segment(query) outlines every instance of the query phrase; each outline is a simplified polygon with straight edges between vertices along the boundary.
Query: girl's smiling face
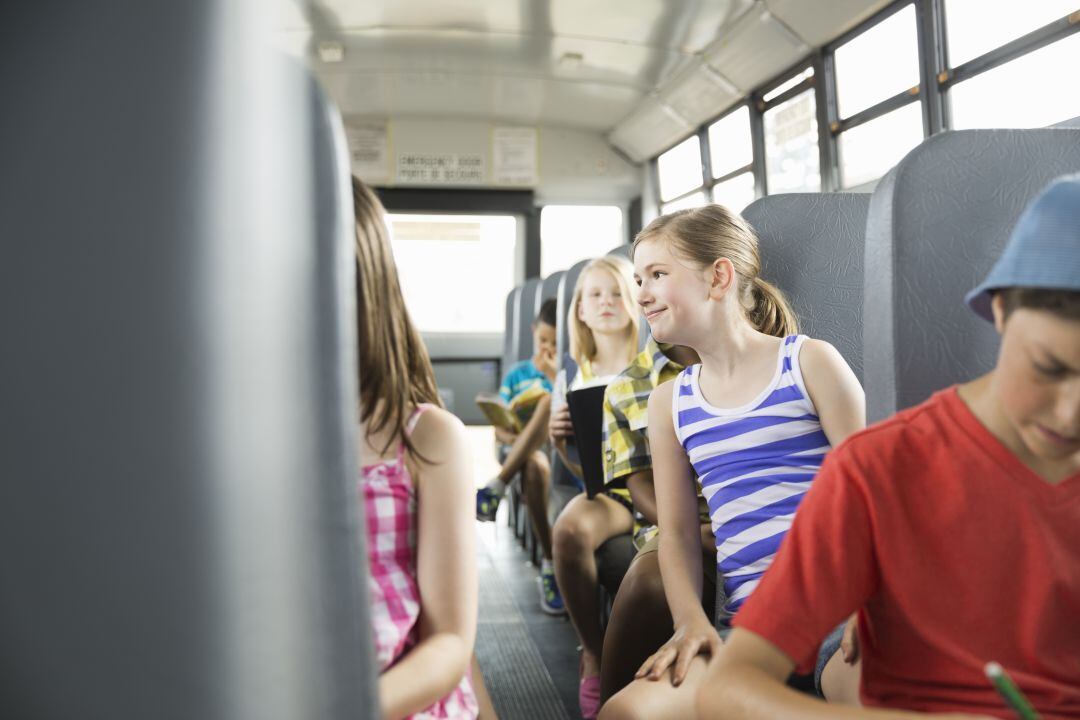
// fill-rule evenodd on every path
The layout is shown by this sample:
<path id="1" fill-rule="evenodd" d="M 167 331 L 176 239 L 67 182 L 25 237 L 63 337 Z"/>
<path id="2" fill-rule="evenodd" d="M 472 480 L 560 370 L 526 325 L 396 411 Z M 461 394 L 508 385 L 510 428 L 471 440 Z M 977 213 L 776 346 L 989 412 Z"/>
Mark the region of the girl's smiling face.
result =
<path id="1" fill-rule="evenodd" d="M 609 272 L 601 268 L 593 268 L 587 272 L 583 280 L 581 296 L 578 307 L 578 318 L 594 332 L 615 333 L 625 330 L 631 322 L 618 280 Z"/>
<path id="2" fill-rule="evenodd" d="M 693 346 L 697 327 L 708 320 L 703 313 L 707 308 L 710 290 L 705 271 L 697 271 L 671 253 L 667 243 L 660 239 L 648 239 L 638 244 L 634 252 L 634 279 L 639 287 L 638 302 L 643 309 L 653 337 L 659 342 Z"/>

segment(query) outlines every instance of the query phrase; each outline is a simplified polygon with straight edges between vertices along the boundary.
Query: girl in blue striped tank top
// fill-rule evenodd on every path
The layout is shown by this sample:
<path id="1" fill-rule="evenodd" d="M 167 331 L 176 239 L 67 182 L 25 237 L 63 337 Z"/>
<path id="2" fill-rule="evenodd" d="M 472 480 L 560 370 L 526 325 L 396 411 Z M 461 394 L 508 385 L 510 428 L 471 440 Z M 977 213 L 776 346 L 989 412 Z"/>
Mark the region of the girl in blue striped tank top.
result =
<path id="1" fill-rule="evenodd" d="M 798 334 L 796 317 L 779 290 L 761 278 L 756 235 L 741 217 L 716 204 L 659 217 L 636 237 L 633 255 L 639 299 L 656 340 L 693 348 L 702 360 L 653 392 L 649 402 L 648 433 L 651 448 L 661 541 L 659 555 L 665 593 L 674 621 L 675 635 L 641 666 L 637 680 L 606 704 L 604 718 L 655 716 L 694 717 L 695 688 L 705 674 L 705 656 L 717 652 L 722 644 L 720 635 L 770 565 L 827 451 L 865 425 L 864 395 L 855 375 L 832 345 Z M 723 597 L 715 621 L 701 609 L 701 551 L 694 482 L 708 501 L 717 553 L 718 595 Z"/>

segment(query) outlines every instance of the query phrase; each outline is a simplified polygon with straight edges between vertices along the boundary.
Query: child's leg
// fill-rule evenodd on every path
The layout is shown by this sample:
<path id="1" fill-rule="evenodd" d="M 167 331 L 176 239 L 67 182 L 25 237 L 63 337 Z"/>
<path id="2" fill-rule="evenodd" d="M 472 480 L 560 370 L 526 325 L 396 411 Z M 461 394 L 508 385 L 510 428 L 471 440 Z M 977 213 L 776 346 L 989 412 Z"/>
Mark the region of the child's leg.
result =
<path id="1" fill-rule="evenodd" d="M 479 708 L 479 712 L 477 720 L 499 720 L 484 681 L 477 657 L 474 652 L 471 663 L 471 675 L 470 679 L 476 696 Z"/>
<path id="2" fill-rule="evenodd" d="M 672 620 L 664 592 L 655 542 L 650 552 L 644 549 L 632 563 L 618 590 L 604 636 L 601 669 L 601 702 L 605 701 L 631 683 L 638 668 L 671 637 L 673 631 Z"/>
<path id="3" fill-rule="evenodd" d="M 848 664 L 844 661 L 841 653 L 837 650 L 827 662 L 821 675 L 820 682 L 820 687 L 822 694 L 829 703 L 859 706 L 861 702 L 859 694 L 859 689 L 861 673 L 861 659 L 852 664 Z"/>
<path id="4" fill-rule="evenodd" d="M 550 466 L 547 458 L 541 451 L 535 451 L 525 465 L 523 473 L 523 494 L 535 536 L 541 547 L 543 558 L 549 561 L 552 559 L 552 549 L 551 530 L 547 512 L 550 487 Z"/>
<path id="5" fill-rule="evenodd" d="M 636 720 L 641 719 L 658 720 L 666 718 L 682 720 L 692 720 L 697 717 L 695 705 L 697 691 L 706 676 L 707 656 L 699 655 L 691 663 L 683 683 L 679 687 L 672 686 L 670 669 L 658 680 L 638 679 L 603 704 L 598 720 Z"/>
<path id="6" fill-rule="evenodd" d="M 496 479 L 506 484 L 520 471 L 524 469 L 530 458 L 545 442 L 547 438 L 547 429 L 550 413 L 550 397 L 544 397 L 539 402 L 532 416 L 511 447 Z"/>
<path id="7" fill-rule="evenodd" d="M 553 540 L 556 577 L 566 605 L 583 646 L 584 677 L 590 677 L 599 675 L 599 661 L 602 653 L 603 633 L 600 622 L 597 570 L 594 554 L 598 547 L 612 537 L 632 531 L 633 518 L 627 509 L 617 501 L 600 494 L 590 501 L 585 495 L 579 495 L 572 500 L 556 521 Z"/>

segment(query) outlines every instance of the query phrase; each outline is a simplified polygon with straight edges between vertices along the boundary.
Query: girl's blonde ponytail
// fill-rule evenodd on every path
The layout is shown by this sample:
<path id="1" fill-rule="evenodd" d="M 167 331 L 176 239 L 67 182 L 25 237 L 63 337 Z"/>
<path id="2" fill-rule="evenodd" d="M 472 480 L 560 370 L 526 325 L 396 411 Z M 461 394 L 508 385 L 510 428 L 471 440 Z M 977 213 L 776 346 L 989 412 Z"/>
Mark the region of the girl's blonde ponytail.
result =
<path id="1" fill-rule="evenodd" d="M 798 333 L 798 322 L 795 314 L 781 291 L 773 285 L 759 276 L 753 277 L 751 295 L 753 306 L 748 312 L 748 318 L 752 325 L 762 333 L 779 337 L 784 337 Z"/>

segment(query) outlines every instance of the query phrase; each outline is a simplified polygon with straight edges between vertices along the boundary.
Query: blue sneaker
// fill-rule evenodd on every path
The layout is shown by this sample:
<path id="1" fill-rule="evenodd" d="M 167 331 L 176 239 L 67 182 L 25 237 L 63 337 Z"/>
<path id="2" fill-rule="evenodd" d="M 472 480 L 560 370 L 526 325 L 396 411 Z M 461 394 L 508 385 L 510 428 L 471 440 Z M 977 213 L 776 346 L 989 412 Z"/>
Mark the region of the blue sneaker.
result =
<path id="1" fill-rule="evenodd" d="M 495 520 L 496 514 L 501 498 L 502 497 L 488 487 L 477 489 L 476 496 L 476 519 L 480 521 L 489 522 Z"/>
<path id="2" fill-rule="evenodd" d="M 548 615 L 557 616 L 561 616 L 566 614 L 566 610 L 564 602 L 559 591 L 554 573 L 550 571 L 541 571 L 538 581 L 540 592 L 540 602 L 542 611 Z"/>

